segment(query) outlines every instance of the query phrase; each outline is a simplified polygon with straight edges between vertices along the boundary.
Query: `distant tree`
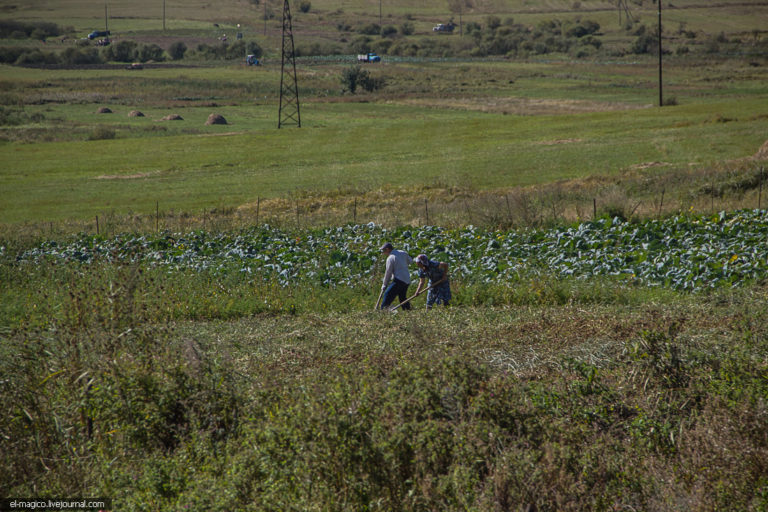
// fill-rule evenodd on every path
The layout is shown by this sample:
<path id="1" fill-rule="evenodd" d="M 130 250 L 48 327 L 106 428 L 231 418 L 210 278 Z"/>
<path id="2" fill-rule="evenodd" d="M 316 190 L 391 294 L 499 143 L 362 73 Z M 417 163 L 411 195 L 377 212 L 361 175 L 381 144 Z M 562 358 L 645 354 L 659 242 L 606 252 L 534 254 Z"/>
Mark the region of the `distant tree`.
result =
<path id="1" fill-rule="evenodd" d="M 181 41 L 178 41 L 171 44 L 168 50 L 168 53 L 172 60 L 179 60 L 183 59 L 186 52 L 188 48 L 185 43 Z"/>
<path id="2" fill-rule="evenodd" d="M 379 35 L 381 32 L 381 26 L 375 23 L 370 23 L 359 28 L 358 31 L 359 33 L 367 35 Z"/>
<path id="3" fill-rule="evenodd" d="M 120 62 L 132 62 L 136 57 L 137 43 L 129 40 L 123 40 L 106 47 L 104 51 L 104 57 L 108 60 Z"/>
<path id="4" fill-rule="evenodd" d="M 463 35 L 463 26 L 462 17 L 464 12 L 473 7 L 472 0 L 448 0 L 448 6 L 450 11 L 454 14 L 458 14 L 459 20 L 460 35 Z"/>
<path id="5" fill-rule="evenodd" d="M 341 80 L 344 91 L 348 91 L 354 95 L 359 86 L 369 92 L 371 92 L 384 86 L 384 80 L 371 77 L 370 72 L 358 65 L 354 65 L 343 70 Z"/>
<path id="6" fill-rule="evenodd" d="M 153 43 L 149 44 L 142 44 L 137 47 L 136 54 L 136 60 L 143 62 L 154 61 L 158 62 L 164 60 L 164 53 L 162 48 L 156 44 Z"/>
<path id="7" fill-rule="evenodd" d="M 385 25 L 381 30 L 381 36 L 384 37 L 391 37 L 396 35 L 397 33 L 397 29 L 395 26 L 391 25 Z"/>
<path id="8" fill-rule="evenodd" d="M 253 41 L 249 41 L 246 46 L 247 54 L 253 54 L 257 59 L 261 58 L 263 54 L 263 50 L 257 42 Z"/>

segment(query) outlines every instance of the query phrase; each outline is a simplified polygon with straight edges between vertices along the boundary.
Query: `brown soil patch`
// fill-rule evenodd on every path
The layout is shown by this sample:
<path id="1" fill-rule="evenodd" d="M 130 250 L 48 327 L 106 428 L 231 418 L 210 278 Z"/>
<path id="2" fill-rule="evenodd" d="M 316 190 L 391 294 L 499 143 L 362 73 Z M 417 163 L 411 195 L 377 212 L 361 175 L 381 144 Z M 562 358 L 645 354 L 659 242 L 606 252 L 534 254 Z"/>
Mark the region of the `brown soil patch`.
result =
<path id="1" fill-rule="evenodd" d="M 630 166 L 630 169 L 637 170 L 642 170 L 654 167 L 670 165 L 665 162 L 653 161 L 655 162 L 649 162 L 641 163 Z"/>
<path id="2" fill-rule="evenodd" d="M 95 179 L 102 180 L 125 180 L 146 178 L 150 176 L 150 173 L 143 172 L 145 173 L 139 173 L 127 175 L 101 175 L 96 177 Z"/>
<path id="3" fill-rule="evenodd" d="M 542 141 L 534 143 L 540 145 L 547 145 L 545 146 L 571 143 L 575 143 L 582 142 L 583 139 L 572 138 L 570 139 L 560 139 L 548 141 Z"/>
<path id="4" fill-rule="evenodd" d="M 601 102 L 578 100 L 561 100 L 506 97 L 502 98 L 432 98 L 425 97 L 421 98 L 402 98 L 391 102 L 426 107 L 465 110 L 470 110 L 495 113 L 518 115 L 552 115 L 572 113 L 591 112 L 614 111 L 647 108 L 648 107 L 616 102 Z"/>

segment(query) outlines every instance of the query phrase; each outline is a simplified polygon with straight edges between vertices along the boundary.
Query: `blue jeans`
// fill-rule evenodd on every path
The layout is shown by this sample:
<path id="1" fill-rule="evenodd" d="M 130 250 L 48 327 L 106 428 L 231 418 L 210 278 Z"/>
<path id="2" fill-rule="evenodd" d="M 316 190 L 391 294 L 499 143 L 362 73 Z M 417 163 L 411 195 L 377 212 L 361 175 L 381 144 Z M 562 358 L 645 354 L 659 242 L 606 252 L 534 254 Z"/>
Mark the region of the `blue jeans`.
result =
<path id="1" fill-rule="evenodd" d="M 383 295 L 382 302 L 380 308 L 384 309 L 389 307 L 397 295 L 400 303 L 404 302 L 407 298 L 407 292 L 409 285 L 406 283 L 397 279 L 393 279 L 393 280 L 386 289 Z M 402 306 L 402 309 L 410 310 L 411 306 L 410 301 Z"/>

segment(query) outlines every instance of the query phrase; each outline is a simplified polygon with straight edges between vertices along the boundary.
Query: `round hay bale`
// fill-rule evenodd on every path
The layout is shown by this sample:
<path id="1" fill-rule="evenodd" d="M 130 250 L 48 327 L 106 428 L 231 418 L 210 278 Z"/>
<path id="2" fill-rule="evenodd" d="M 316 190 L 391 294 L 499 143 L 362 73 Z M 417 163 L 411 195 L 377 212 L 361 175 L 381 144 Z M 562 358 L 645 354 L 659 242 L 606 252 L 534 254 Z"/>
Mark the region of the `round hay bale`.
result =
<path id="1" fill-rule="evenodd" d="M 768 159 L 768 139 L 760 148 L 756 154 L 755 153 L 754 158 L 759 160 Z"/>
<path id="2" fill-rule="evenodd" d="M 145 115 L 140 111 L 136 110 L 132 110 L 128 115 L 128 117 L 145 117 Z"/>
<path id="3" fill-rule="evenodd" d="M 161 119 L 163 121 L 180 121 L 184 119 L 180 116 L 181 115 L 176 114 L 171 114 L 166 116 Z"/>
<path id="4" fill-rule="evenodd" d="M 226 125 L 228 124 L 226 120 L 222 115 L 216 114 L 210 114 L 206 122 L 205 121 L 205 125 Z"/>
<path id="5" fill-rule="evenodd" d="M 105 114 L 112 113 L 112 110 L 107 107 L 100 107 L 97 111 L 98 114 Z"/>

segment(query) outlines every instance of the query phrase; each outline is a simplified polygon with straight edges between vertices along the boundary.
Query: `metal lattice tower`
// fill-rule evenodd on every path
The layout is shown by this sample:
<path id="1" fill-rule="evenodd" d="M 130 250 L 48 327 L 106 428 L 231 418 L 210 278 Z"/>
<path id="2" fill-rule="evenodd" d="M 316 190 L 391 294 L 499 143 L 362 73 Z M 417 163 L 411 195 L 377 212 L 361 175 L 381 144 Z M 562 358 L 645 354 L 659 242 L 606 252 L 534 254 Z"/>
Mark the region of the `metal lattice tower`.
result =
<path id="1" fill-rule="evenodd" d="M 623 25 L 622 24 L 622 11 L 626 16 L 627 21 L 635 21 L 632 15 L 626 0 L 617 0 L 617 4 L 619 15 L 619 26 Z"/>
<path id="2" fill-rule="evenodd" d="M 294 41 L 292 31 L 291 14 L 288 0 L 284 0 L 282 24 L 282 52 L 280 98 L 279 116 L 278 129 L 285 125 L 292 125 L 301 126 L 299 101 L 296 70 Z"/>

